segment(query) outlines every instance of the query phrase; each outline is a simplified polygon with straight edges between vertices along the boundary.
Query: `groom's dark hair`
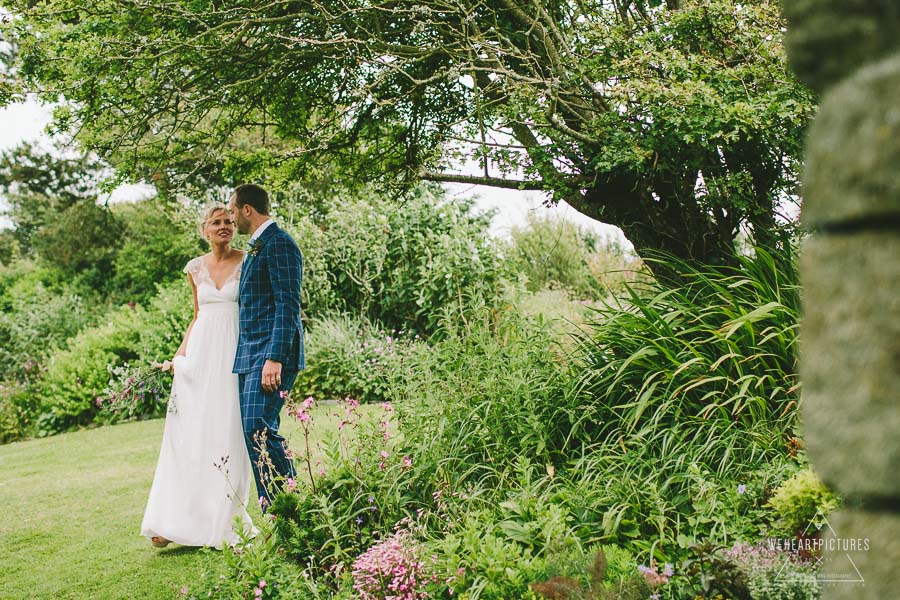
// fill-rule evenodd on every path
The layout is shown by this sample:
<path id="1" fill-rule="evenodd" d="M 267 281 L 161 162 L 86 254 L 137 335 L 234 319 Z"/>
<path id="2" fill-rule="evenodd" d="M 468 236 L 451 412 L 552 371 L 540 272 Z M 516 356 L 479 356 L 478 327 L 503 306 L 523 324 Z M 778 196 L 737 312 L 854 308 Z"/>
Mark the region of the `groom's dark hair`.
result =
<path id="1" fill-rule="evenodd" d="M 268 215 L 270 210 L 270 202 L 267 192 L 260 186 L 253 184 L 243 184 L 236 187 L 233 193 L 238 210 L 245 205 L 251 205 L 260 215 Z"/>

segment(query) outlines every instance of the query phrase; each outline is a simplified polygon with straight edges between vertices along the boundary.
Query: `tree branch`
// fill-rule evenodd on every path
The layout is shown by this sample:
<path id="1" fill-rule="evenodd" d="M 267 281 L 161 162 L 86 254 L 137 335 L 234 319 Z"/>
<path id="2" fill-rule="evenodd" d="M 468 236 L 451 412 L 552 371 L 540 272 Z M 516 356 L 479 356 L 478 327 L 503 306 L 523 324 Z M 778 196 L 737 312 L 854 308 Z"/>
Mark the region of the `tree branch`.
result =
<path id="1" fill-rule="evenodd" d="M 459 183 L 475 185 L 482 185 L 499 188 L 519 190 L 542 191 L 547 191 L 543 181 L 539 180 L 519 180 L 505 179 L 496 177 L 474 176 L 461 174 L 447 173 L 439 173 L 427 171 L 420 173 L 420 177 L 425 181 L 452 183 Z"/>

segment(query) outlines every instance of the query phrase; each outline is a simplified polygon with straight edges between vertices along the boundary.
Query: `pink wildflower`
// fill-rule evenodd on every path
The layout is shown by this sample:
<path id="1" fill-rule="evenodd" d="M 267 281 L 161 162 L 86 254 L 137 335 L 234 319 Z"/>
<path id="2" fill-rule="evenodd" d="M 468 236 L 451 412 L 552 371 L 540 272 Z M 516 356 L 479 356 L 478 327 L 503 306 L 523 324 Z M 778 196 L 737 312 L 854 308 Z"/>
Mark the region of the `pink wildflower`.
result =
<path id="1" fill-rule="evenodd" d="M 425 588 L 430 578 L 419 558 L 423 548 L 406 532 L 401 530 L 385 540 L 371 547 L 354 561 L 352 571 L 354 589 L 361 600 L 379 600 L 383 598 L 392 598 L 398 600 L 419 600 L 429 597 Z"/>
<path id="2" fill-rule="evenodd" d="M 668 583 L 671 572 L 672 572 L 671 567 L 667 562 L 665 571 L 662 573 L 658 573 L 656 566 L 647 567 L 643 565 L 639 565 L 637 568 L 640 573 L 643 577 L 648 586 L 652 589 Z"/>

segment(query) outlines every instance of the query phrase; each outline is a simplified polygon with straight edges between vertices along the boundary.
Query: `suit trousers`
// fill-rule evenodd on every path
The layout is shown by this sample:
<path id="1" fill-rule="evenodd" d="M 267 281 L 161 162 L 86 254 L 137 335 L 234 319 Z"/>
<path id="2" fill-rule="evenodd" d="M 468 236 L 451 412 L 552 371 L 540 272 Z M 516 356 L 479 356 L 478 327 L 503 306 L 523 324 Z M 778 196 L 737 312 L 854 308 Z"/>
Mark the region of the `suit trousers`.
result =
<path id="1" fill-rule="evenodd" d="M 283 371 L 281 384 L 278 391 L 266 392 L 262 387 L 262 369 L 239 374 L 240 404 L 244 436 L 256 484 L 260 504 L 264 513 L 271 504 L 272 499 L 282 488 L 284 479 L 297 477 L 292 458 L 288 458 L 285 440 L 278 432 L 280 424 L 280 413 L 285 401 L 281 392 L 289 392 L 298 375 L 298 371 Z"/>

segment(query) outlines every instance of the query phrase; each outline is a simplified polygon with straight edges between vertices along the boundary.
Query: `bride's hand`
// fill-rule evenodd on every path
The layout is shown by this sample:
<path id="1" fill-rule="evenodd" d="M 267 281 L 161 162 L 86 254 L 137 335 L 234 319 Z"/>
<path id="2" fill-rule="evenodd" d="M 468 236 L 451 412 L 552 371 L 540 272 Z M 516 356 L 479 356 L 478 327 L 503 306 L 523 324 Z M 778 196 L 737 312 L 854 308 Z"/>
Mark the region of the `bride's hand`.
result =
<path id="1" fill-rule="evenodd" d="M 151 366 L 174 374 L 174 361 L 167 360 L 161 363 L 155 362 L 151 362 Z"/>

